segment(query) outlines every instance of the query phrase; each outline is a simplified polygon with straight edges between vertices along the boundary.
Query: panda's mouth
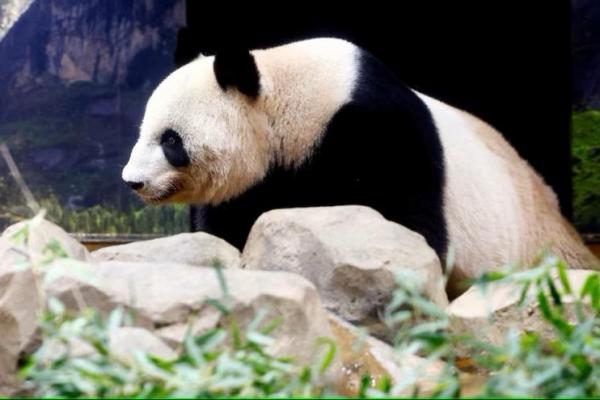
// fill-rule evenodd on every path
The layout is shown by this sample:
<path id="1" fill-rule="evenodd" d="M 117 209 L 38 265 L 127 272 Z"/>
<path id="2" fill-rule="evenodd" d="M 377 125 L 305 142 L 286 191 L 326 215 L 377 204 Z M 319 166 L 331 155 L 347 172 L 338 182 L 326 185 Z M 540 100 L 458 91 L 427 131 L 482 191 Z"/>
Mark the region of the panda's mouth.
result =
<path id="1" fill-rule="evenodd" d="M 178 193 L 181 189 L 181 185 L 177 184 L 172 184 L 165 190 L 156 195 L 148 196 L 150 195 L 142 195 L 143 200 L 146 202 L 156 204 L 163 203 L 167 201 Z"/>

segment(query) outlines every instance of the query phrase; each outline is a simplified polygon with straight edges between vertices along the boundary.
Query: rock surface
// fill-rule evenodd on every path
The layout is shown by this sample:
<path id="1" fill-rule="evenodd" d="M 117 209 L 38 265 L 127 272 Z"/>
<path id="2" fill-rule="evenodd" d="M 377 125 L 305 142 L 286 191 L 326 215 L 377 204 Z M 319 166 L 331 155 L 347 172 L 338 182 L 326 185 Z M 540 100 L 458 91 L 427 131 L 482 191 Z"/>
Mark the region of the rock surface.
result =
<path id="1" fill-rule="evenodd" d="M 200 335 L 213 327 L 217 326 L 222 317 L 221 312 L 215 308 L 213 309 L 208 309 L 203 312 L 201 318 L 194 318 L 191 322 L 186 322 L 171 324 L 165 327 L 156 329 L 155 333 L 170 346 L 174 348 L 182 343 L 188 331 L 193 335 Z"/>
<path id="2" fill-rule="evenodd" d="M 169 326 L 175 330 L 183 324 L 191 322 L 196 326 L 211 327 L 224 321 L 225 317 L 212 306 L 205 303 L 208 299 L 219 299 L 228 307 L 242 324 L 250 321 L 259 310 L 265 310 L 271 318 L 280 317 L 287 322 L 279 326 L 273 333 L 278 340 L 271 349 L 276 355 L 296 355 L 305 363 L 314 352 L 315 340 L 321 336 L 331 336 L 326 315 L 316 290 L 311 283 L 299 276 L 287 273 L 271 273 L 260 271 L 222 270 L 229 294 L 224 297 L 217 274 L 212 268 L 195 267 L 178 264 L 156 263 L 103 262 L 96 267 L 95 271 L 103 291 L 117 304 L 126 305 L 134 310 L 137 318 L 145 324 L 150 323 L 164 332 Z M 172 334 L 171 341 L 176 342 L 178 337 Z"/>
<path id="3" fill-rule="evenodd" d="M 6 260 L 7 254 L 4 243 L 0 239 L 0 256 L 2 260 L 0 264 L 0 334 L 2 338 L 0 342 L 0 385 L 3 378 L 14 373 L 19 355 L 34 339 L 38 322 L 39 297 L 36 287 L 35 277 L 32 271 L 7 266 Z"/>
<path id="4" fill-rule="evenodd" d="M 436 362 L 431 362 L 426 359 L 412 355 L 399 358 L 391 346 L 361 332 L 357 328 L 330 313 L 329 320 L 341 353 L 340 355 L 344 374 L 340 389 L 341 393 L 348 396 L 357 396 L 361 380 L 364 375 L 371 375 L 371 387 L 376 387 L 385 376 L 389 377 L 395 386 L 392 395 L 397 396 L 410 396 L 417 385 L 422 393 L 430 391 L 436 386 L 436 379 L 441 373 L 444 367 L 444 363 L 440 361 Z"/>
<path id="5" fill-rule="evenodd" d="M 40 303 L 40 293 L 41 277 L 30 269 L 24 254 L 28 253 L 33 258 L 34 262 L 39 262 L 43 256 L 44 250 L 52 241 L 56 241 L 68 256 L 74 259 L 84 261 L 90 258 L 89 254 L 85 248 L 60 228 L 52 223 L 42 220 L 36 225 L 30 225 L 27 243 L 18 243 L 12 239 L 13 235 L 25 227 L 24 223 L 15 224 L 4 231 L 0 238 L 0 334 L 2 338 L 0 342 L 0 386 L 8 384 L 15 372 L 18 359 L 20 354 L 35 345 Z"/>
<path id="6" fill-rule="evenodd" d="M 53 241 L 60 244 L 61 249 L 65 252 L 65 256 L 76 260 L 85 261 L 91 261 L 91 256 L 87 249 L 80 243 L 61 228 L 55 224 L 46 220 L 40 220 L 39 223 L 34 223 L 31 227 L 28 236 L 28 243 L 26 250 L 34 253 L 38 255 L 42 254 L 46 246 L 51 245 Z M 25 227 L 26 222 L 22 222 L 9 226 L 0 236 L 8 241 L 11 241 L 12 236 Z"/>
<path id="7" fill-rule="evenodd" d="M 142 352 L 160 357 L 166 360 L 174 359 L 178 354 L 154 334 L 148 330 L 137 327 L 121 327 L 110 332 L 109 341 L 109 350 L 114 355 L 129 362 L 134 362 L 134 356 L 136 352 Z"/>
<path id="8" fill-rule="evenodd" d="M 240 252 L 234 247 L 222 239 L 203 232 L 196 233 L 185 233 L 157 239 L 136 242 L 103 248 L 92 253 L 93 259 L 97 261 L 125 261 L 148 262 L 169 262 L 201 266 L 213 266 L 215 261 L 219 261 L 224 268 L 238 268 L 240 264 Z"/>
<path id="9" fill-rule="evenodd" d="M 111 355 L 125 362 L 130 363 L 136 362 L 134 357 L 136 352 L 142 352 L 158 356 L 166 360 L 174 359 L 177 355 L 175 351 L 153 333 L 147 329 L 129 326 L 124 326 L 113 329 L 109 333 L 108 349 Z M 71 357 L 88 357 L 97 353 L 97 350 L 87 342 L 77 337 L 69 338 L 68 349 L 69 353 Z M 67 351 L 67 347 L 64 343 L 57 340 L 53 340 L 46 343 L 45 351 L 41 355 L 42 360 L 46 361 L 50 361 L 62 356 Z"/>
<path id="10" fill-rule="evenodd" d="M 272 333 L 277 339 L 270 349 L 275 355 L 296 355 L 301 362 L 309 362 L 314 354 L 316 339 L 322 336 L 331 336 L 325 311 L 322 306 L 316 290 L 311 283 L 299 276 L 283 272 L 276 273 L 259 271 L 223 270 L 223 275 L 229 294 L 225 296 L 214 268 L 201 267 L 170 263 L 149 263 L 108 261 L 95 264 L 93 281 L 71 277 L 58 278 L 47 286 L 48 293 L 62 301 L 69 308 L 77 308 L 82 303 L 106 314 L 120 304 L 133 311 L 136 325 L 152 330 L 157 329 L 157 334 L 173 346 L 182 341 L 189 322 L 193 327 L 193 333 L 198 334 L 225 322 L 226 317 L 213 306 L 205 302 L 211 299 L 217 299 L 228 308 L 242 325 L 248 322 L 262 309 L 268 312 L 267 318 L 281 317 L 285 322 Z"/>
<path id="11" fill-rule="evenodd" d="M 472 287 L 453 301 L 447 309 L 450 320 L 450 328 L 453 333 L 466 334 L 496 345 L 504 344 L 510 328 L 514 329 L 518 332 L 533 331 L 541 333 L 544 337 L 551 337 L 554 331 L 544 320 L 534 299 L 529 299 L 525 307 L 519 307 L 519 302 L 522 285 L 491 283 L 484 294 L 479 287 Z M 598 272 L 586 270 L 566 270 L 572 289 L 576 294 L 580 291 L 587 277 Z M 573 303 L 573 298 L 569 296 L 563 296 L 563 302 L 567 308 Z"/>
<path id="12" fill-rule="evenodd" d="M 37 321 L 37 298 L 35 290 L 24 291 L 23 288 L 34 288 L 33 274 L 28 271 L 18 270 L 11 266 L 15 256 L 10 250 L 10 244 L 4 239 L 0 237 L 0 334 L 2 338 L 0 342 L 0 395 L 9 395 L 14 387 L 17 362 L 21 349 L 33 334 Z"/>
<path id="13" fill-rule="evenodd" d="M 273 210 L 262 215 L 256 222 L 251 231 L 242 255 L 242 266 L 247 269 L 275 270 L 292 272 L 303 276 L 315 284 L 326 307 L 346 320 L 361 324 L 377 318 L 378 312 L 388 302 L 395 287 L 395 275 L 400 272 L 410 273 L 416 282 L 420 282 L 424 295 L 443 308 L 448 302 L 442 281 L 442 270 L 437 256 L 422 236 L 385 219 L 377 212 L 369 208 L 360 206 L 333 207 Z"/>

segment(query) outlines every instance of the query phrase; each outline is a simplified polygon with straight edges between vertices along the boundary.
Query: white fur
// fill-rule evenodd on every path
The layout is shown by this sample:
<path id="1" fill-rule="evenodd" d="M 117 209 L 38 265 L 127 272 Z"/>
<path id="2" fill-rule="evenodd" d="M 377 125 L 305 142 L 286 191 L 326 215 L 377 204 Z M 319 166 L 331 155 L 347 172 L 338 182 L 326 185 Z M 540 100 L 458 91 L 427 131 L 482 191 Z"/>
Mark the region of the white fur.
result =
<path id="1" fill-rule="evenodd" d="M 445 202 L 444 214 L 447 222 L 450 245 L 455 248 L 457 265 L 477 271 L 487 270 L 492 266 L 502 265 L 509 260 L 516 260 L 522 252 L 518 238 L 523 236 L 522 225 L 523 217 L 511 176 L 502 159 L 488 149 L 465 118 L 455 109 L 441 102 L 424 95 L 418 94 L 430 109 L 440 136 L 444 152 L 446 177 Z"/>
<path id="2" fill-rule="evenodd" d="M 544 249 L 551 251 L 575 268 L 598 268 L 598 261 L 585 247 L 576 232 L 561 215 L 555 194 L 538 175 L 516 152 L 500 134 L 487 124 L 473 116 L 422 94 L 417 93 L 430 110 L 439 133 L 444 152 L 446 179 L 444 215 L 446 219 L 450 244 L 455 252 L 455 269 L 450 283 L 451 287 L 465 278 L 473 278 L 485 271 L 500 268 L 508 264 L 529 263 Z"/>

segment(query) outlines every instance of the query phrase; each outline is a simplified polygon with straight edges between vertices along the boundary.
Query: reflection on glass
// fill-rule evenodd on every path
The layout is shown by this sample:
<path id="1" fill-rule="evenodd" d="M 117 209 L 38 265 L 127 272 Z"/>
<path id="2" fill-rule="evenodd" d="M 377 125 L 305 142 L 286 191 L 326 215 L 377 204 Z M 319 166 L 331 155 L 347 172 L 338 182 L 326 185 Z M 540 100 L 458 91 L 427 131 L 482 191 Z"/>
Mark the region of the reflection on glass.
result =
<path id="1" fill-rule="evenodd" d="M 67 0 L 0 0 L 0 93 L 0 142 L 6 143 L 25 180 L 40 204 L 48 210 L 49 217 L 71 232 L 122 234 L 165 234 L 189 230 L 188 208 L 184 206 L 164 207 L 145 207 L 121 181 L 120 173 L 138 133 L 138 128 L 146 100 L 154 87 L 172 68 L 178 29 L 186 22 L 184 0 L 108 1 Z M 0 227 L 31 215 L 4 162 L 0 161 Z"/>

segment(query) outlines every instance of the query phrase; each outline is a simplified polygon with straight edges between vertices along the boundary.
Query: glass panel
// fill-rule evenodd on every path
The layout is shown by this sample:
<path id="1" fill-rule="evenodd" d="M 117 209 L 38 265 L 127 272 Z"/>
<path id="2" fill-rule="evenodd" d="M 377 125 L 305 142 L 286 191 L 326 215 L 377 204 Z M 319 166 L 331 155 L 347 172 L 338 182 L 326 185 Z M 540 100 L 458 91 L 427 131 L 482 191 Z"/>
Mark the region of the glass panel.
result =
<path id="1" fill-rule="evenodd" d="M 49 217 L 71 232 L 111 234 L 167 234 L 189 230 L 188 206 L 145 207 L 123 183 L 120 174 L 135 140 L 146 100 L 159 81 L 172 69 L 178 29 L 185 23 L 185 5 L 183 0 L 105 1 L 75 2 L 63 0 L 0 0 L 0 141 L 5 143 L 26 183 L 39 203 L 47 209 Z M 0 226 L 32 215 L 4 160 L 0 158 Z"/>

